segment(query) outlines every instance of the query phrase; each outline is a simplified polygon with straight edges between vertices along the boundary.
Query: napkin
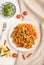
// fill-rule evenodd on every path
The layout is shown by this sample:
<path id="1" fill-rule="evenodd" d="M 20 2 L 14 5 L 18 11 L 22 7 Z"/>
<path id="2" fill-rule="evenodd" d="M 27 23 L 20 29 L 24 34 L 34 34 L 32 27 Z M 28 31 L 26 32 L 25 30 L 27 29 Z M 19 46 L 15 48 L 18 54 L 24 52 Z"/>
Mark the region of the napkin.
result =
<path id="1" fill-rule="evenodd" d="M 43 16 L 44 12 L 44 0 L 22 0 L 32 11 L 33 9 L 34 14 L 35 12 L 36 14 L 37 15 L 44 19 L 44 14 Z"/>
<path id="2" fill-rule="evenodd" d="M 18 3 L 19 3 L 19 9 L 21 14 L 23 14 L 24 11 L 28 11 L 28 15 L 27 16 L 23 16 L 23 18 L 22 18 L 23 20 L 33 20 L 33 21 L 37 21 L 38 22 L 41 23 L 41 29 L 42 29 L 42 41 L 41 44 L 40 43 L 38 49 L 29 58 L 26 58 L 26 59 L 25 58 L 23 59 L 22 57 L 23 54 L 26 57 L 27 54 L 29 54 L 29 52 L 25 53 L 19 52 L 18 55 L 15 65 L 43 65 L 44 60 L 43 60 L 44 58 L 43 58 L 44 55 L 43 55 L 44 53 L 43 53 L 43 49 L 44 49 L 43 44 L 44 43 L 44 40 L 43 40 L 44 34 L 43 33 L 44 33 L 44 23 L 43 22 L 44 22 L 44 19 L 41 18 L 34 13 L 29 6 L 29 0 L 26 1 L 24 0 L 24 1 L 23 0 L 18 0 Z M 25 1 L 25 3 L 24 2 Z M 26 4 L 26 3 L 28 3 Z M 33 7 L 33 6 L 32 6 Z M 42 22 L 43 21 L 43 22 Z M 24 59 L 25 59 L 25 60 Z"/>

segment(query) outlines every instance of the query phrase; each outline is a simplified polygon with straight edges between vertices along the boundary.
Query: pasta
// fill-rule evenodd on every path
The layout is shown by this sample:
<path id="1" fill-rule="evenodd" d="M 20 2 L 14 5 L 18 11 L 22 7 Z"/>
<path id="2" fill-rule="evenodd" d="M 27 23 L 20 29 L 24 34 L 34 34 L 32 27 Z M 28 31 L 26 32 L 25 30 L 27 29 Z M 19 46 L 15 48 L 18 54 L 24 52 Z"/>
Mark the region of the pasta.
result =
<path id="1" fill-rule="evenodd" d="M 35 28 L 32 24 L 22 23 L 23 24 L 18 24 L 18 26 L 14 27 L 13 32 L 12 32 L 10 37 L 12 38 L 12 42 L 15 44 L 16 44 L 17 47 L 26 48 L 26 49 L 33 48 L 31 47 L 35 44 L 35 40 L 38 38 L 36 29 Z"/>

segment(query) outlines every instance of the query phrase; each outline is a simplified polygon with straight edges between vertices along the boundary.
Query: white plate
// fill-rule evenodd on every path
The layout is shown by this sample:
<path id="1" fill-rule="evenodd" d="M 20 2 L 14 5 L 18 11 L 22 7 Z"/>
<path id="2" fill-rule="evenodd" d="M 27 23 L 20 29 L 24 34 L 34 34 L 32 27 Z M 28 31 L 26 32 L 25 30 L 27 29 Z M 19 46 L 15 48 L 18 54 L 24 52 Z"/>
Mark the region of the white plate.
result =
<path id="1" fill-rule="evenodd" d="M 14 25 L 10 30 L 9 35 L 9 41 L 12 46 L 17 50 L 23 52 L 27 52 L 27 51 L 31 52 L 35 51 L 34 50 L 38 45 L 40 41 L 40 31 L 39 24 L 37 22 L 29 21 L 19 21 L 15 24 Z M 29 23 L 33 25 L 36 29 L 38 34 L 38 38 L 35 42 L 35 44 L 32 48 L 27 50 L 28 49 L 23 48 L 15 47 L 17 46 L 13 43 L 11 38 L 10 37 L 10 36 L 13 31 L 14 27 L 15 27 L 19 24 L 21 24 L 22 23 Z"/>

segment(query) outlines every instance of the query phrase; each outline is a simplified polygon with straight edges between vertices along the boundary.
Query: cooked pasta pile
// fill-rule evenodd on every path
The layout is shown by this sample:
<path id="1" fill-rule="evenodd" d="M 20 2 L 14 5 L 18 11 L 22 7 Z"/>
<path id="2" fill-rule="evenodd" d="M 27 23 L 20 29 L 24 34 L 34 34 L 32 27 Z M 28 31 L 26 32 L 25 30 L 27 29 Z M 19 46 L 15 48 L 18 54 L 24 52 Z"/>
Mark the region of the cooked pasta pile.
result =
<path id="1" fill-rule="evenodd" d="M 18 24 L 18 26 L 16 26 L 11 34 L 10 38 L 11 37 L 12 38 L 12 42 L 15 44 L 16 44 L 17 47 L 26 48 L 26 49 L 33 48 L 31 47 L 35 44 L 35 40 L 36 40 L 38 36 L 37 37 L 37 32 L 35 28 L 32 24 L 22 23 L 24 24 Z"/>

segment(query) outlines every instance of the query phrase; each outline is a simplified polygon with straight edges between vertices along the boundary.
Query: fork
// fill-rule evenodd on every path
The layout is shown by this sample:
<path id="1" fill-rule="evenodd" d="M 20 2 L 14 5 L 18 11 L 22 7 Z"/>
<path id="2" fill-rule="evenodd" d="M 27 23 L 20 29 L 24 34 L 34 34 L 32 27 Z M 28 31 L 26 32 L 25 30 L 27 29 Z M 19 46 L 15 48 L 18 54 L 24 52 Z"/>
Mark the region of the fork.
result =
<path id="1" fill-rule="evenodd" d="M 7 25 L 5 22 L 3 23 L 2 32 L 0 37 L 0 41 L 1 40 L 3 33 L 6 29 Z"/>

